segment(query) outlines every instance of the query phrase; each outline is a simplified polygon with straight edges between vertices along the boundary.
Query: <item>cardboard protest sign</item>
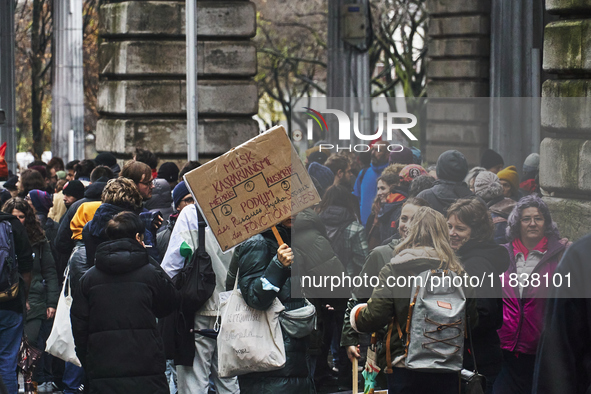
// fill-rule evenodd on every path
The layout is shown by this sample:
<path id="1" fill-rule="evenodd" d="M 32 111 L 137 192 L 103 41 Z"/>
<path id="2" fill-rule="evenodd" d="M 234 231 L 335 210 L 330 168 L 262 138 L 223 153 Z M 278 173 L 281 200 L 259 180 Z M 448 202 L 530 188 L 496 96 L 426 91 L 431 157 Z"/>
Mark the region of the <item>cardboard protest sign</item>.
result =
<path id="1" fill-rule="evenodd" d="M 297 155 L 283 127 L 277 126 L 235 148 L 215 159 L 186 174 L 184 178 L 203 213 L 222 250 L 226 251 L 243 241 L 277 224 L 302 210 L 320 202 L 320 198 L 303 164 Z"/>

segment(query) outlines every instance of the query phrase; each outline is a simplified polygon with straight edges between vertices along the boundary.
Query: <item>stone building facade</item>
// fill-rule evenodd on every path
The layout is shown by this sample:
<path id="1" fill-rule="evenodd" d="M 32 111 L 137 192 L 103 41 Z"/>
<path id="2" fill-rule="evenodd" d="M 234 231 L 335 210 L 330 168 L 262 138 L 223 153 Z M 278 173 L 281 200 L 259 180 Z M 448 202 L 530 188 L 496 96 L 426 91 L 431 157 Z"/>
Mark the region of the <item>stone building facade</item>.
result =
<path id="1" fill-rule="evenodd" d="M 163 160 L 186 160 L 187 150 L 185 68 L 185 1 L 104 1 L 100 8 L 100 33 L 99 63 L 100 83 L 98 97 L 99 119 L 96 132 L 96 150 L 114 152 L 122 159 L 130 157 L 136 147 L 150 149 Z M 250 39 L 256 35 L 256 12 L 254 4 L 248 1 L 198 1 L 197 15 L 198 27 L 198 103 L 199 107 L 198 148 L 200 159 L 214 157 L 258 134 L 258 125 L 251 117 L 258 112 L 257 86 L 252 77 L 256 74 L 256 48 Z"/>

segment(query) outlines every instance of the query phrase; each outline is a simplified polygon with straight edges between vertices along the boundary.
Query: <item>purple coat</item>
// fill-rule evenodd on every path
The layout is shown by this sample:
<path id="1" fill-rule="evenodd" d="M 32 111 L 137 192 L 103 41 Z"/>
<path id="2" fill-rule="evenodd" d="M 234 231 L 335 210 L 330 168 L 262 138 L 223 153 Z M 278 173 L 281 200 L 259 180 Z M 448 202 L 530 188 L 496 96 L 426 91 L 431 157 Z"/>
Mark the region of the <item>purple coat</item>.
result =
<path id="1" fill-rule="evenodd" d="M 536 351 L 543 327 L 545 305 L 552 286 L 552 276 L 565 250 L 570 244 L 566 238 L 562 239 L 551 236 L 548 240 L 548 250 L 531 273 L 538 273 L 542 277 L 546 272 L 549 276 L 549 287 L 545 287 L 545 279 L 542 279 L 540 286 L 536 287 L 530 286 L 523 289 L 523 298 L 519 298 L 519 287 L 510 287 L 509 282 L 509 275 L 516 272 L 516 263 L 512 243 L 501 245 L 508 249 L 510 260 L 510 267 L 503 275 L 501 279 L 503 283 L 503 325 L 498 331 L 502 349 L 513 352 L 534 355 Z"/>

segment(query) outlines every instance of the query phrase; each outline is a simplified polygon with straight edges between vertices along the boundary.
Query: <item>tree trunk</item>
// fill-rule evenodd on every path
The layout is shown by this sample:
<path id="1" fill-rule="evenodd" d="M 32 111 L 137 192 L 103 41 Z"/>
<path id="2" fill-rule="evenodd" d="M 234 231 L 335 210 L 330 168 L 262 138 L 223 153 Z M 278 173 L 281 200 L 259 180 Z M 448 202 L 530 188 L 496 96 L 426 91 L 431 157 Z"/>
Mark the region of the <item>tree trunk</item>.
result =
<path id="1" fill-rule="evenodd" d="M 43 82 L 41 76 L 42 61 L 39 56 L 43 56 L 43 51 L 41 53 L 39 32 L 41 19 L 41 9 L 43 5 L 41 0 L 33 0 L 33 9 L 31 35 L 31 101 L 33 149 L 33 153 L 36 159 L 40 159 L 44 149 L 43 138 L 43 131 L 41 125 L 42 109 L 43 87 Z"/>

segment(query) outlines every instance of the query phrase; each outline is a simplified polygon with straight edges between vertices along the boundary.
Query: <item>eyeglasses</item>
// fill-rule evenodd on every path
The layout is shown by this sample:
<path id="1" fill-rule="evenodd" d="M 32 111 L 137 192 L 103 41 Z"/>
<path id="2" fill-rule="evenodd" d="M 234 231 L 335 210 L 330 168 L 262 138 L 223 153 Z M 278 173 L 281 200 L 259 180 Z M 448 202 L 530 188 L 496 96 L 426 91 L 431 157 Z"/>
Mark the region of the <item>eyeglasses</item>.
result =
<path id="1" fill-rule="evenodd" d="M 524 224 L 528 224 L 533 220 L 536 224 L 540 224 L 544 222 L 544 218 L 542 217 L 537 216 L 535 217 L 525 217 L 521 219 L 521 223 Z"/>
<path id="2" fill-rule="evenodd" d="M 194 202 L 194 201 L 193 197 L 189 196 L 191 197 L 187 197 L 179 201 L 186 203 L 184 204 L 193 204 Z"/>
<path id="3" fill-rule="evenodd" d="M 24 198 L 25 201 L 31 201 L 31 197 L 28 195 L 27 194 Z"/>
<path id="4" fill-rule="evenodd" d="M 150 187 L 154 187 L 155 185 L 155 181 L 154 179 L 150 179 L 152 180 L 145 182 L 141 182 L 141 181 L 138 183 L 144 184 L 146 186 Z"/>

